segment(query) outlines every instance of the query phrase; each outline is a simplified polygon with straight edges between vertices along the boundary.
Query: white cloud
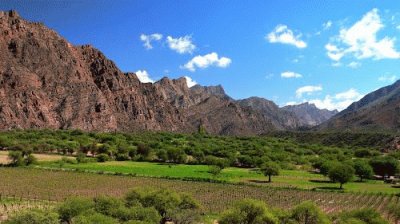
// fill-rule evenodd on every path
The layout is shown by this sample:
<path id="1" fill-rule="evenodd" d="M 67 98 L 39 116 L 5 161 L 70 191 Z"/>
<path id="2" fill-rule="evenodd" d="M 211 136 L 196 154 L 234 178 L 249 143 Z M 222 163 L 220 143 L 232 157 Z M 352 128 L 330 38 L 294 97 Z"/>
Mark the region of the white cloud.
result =
<path id="1" fill-rule="evenodd" d="M 347 66 L 351 68 L 357 68 L 361 66 L 361 63 L 357 62 L 352 61 L 354 62 L 350 62 Z"/>
<path id="2" fill-rule="evenodd" d="M 188 53 L 192 53 L 196 48 L 196 46 L 192 43 L 191 36 L 187 36 L 176 38 L 170 37 L 172 36 L 167 36 L 167 37 L 166 41 L 170 49 L 175 51 L 179 53 L 180 54 Z"/>
<path id="3" fill-rule="evenodd" d="M 400 26 L 399 24 L 396 28 L 400 30 Z"/>
<path id="4" fill-rule="evenodd" d="M 198 84 L 198 83 L 191 78 L 192 77 L 184 76 L 186 80 L 188 88 L 189 87 L 190 88 Z"/>
<path id="5" fill-rule="evenodd" d="M 203 69 L 206 68 L 210 66 L 214 66 L 224 68 L 229 66 L 231 62 L 231 59 L 226 57 L 219 57 L 217 53 L 213 52 L 212 53 L 201 56 L 201 55 L 196 56 L 184 65 L 181 67 L 193 72 L 197 69 L 195 67 Z"/>
<path id="6" fill-rule="evenodd" d="M 158 33 L 154 33 L 154 34 L 147 35 L 143 34 L 140 35 L 140 39 L 143 43 L 143 46 L 147 49 L 151 49 L 154 47 L 151 44 L 152 41 L 160 41 L 162 39 L 163 35 Z"/>
<path id="7" fill-rule="evenodd" d="M 150 76 L 146 70 L 139 70 L 135 72 L 135 73 L 138 78 L 140 82 L 145 83 L 154 83 L 154 80 L 151 79 Z"/>
<path id="8" fill-rule="evenodd" d="M 289 71 L 288 71 L 281 73 L 281 77 L 284 78 L 301 78 L 302 76 L 301 74 Z"/>
<path id="9" fill-rule="evenodd" d="M 347 108 L 349 105 L 356 101 L 360 100 L 360 99 L 364 96 L 355 89 L 352 88 L 344 92 L 337 93 L 335 96 L 327 95 L 322 99 L 312 99 L 307 102 L 315 104 L 317 108 L 323 109 L 334 110 L 336 109 L 340 111 Z"/>
<path id="10" fill-rule="evenodd" d="M 307 47 L 307 46 L 306 42 L 305 42 L 300 39 L 302 34 L 294 35 L 293 31 L 289 29 L 286 25 L 277 25 L 276 28 L 265 37 L 270 43 L 279 43 L 292 45 L 297 47 L 298 48 L 303 48 Z"/>
<path id="11" fill-rule="evenodd" d="M 391 38 L 386 36 L 379 40 L 377 38 L 377 34 L 384 26 L 382 23 L 377 9 L 374 9 L 364 15 L 362 19 L 358 21 L 348 29 L 344 28 L 340 30 L 339 35 L 331 39 L 330 43 L 325 46 L 328 57 L 335 61 L 339 61 L 343 57 L 347 55 L 352 56 L 358 59 L 362 59 L 371 58 L 376 60 L 385 59 L 396 59 L 400 58 L 400 53 L 395 48 L 395 37 Z"/>
<path id="12" fill-rule="evenodd" d="M 397 76 L 395 75 L 382 75 L 384 76 L 380 76 L 378 79 L 378 81 L 384 82 L 388 82 L 392 83 L 397 80 Z"/>
<path id="13" fill-rule="evenodd" d="M 309 95 L 313 93 L 313 92 L 322 91 L 322 87 L 320 86 L 314 86 L 308 85 L 310 86 L 305 86 L 301 87 L 296 90 L 296 96 L 297 98 L 301 98 L 305 93 Z"/>
<path id="14" fill-rule="evenodd" d="M 300 104 L 298 102 L 294 101 L 290 101 L 286 103 L 285 106 L 290 106 Z"/>
<path id="15" fill-rule="evenodd" d="M 330 21 L 328 21 L 325 23 L 323 23 L 323 29 L 326 30 L 330 29 L 333 23 L 331 22 L 333 21 L 328 20 Z"/>

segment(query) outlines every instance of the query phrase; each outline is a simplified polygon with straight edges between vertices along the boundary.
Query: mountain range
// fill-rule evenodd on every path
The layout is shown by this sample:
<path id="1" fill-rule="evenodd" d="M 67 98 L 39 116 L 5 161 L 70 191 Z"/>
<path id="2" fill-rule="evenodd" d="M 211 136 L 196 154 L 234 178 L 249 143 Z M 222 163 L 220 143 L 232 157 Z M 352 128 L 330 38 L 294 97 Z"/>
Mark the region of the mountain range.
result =
<path id="1" fill-rule="evenodd" d="M 20 17 L 16 11 L 0 12 L 0 46 L 2 50 L 0 56 L 0 129 L 5 130 L 17 128 L 28 129 L 32 128 L 79 129 L 90 131 L 139 131 L 144 130 L 186 132 L 196 132 L 200 127 L 213 134 L 241 135 L 261 134 L 279 130 L 294 130 L 313 127 L 320 130 L 344 128 L 348 129 L 375 128 L 398 130 L 399 124 L 399 82 L 371 93 L 342 112 L 317 109 L 315 105 L 307 103 L 279 108 L 273 101 L 257 97 L 235 100 L 227 95 L 222 86 L 203 86 L 197 85 L 189 88 L 185 78 L 174 79 L 164 78 L 154 83 L 141 83 L 135 73 L 125 73 L 119 70 L 113 61 L 107 59 L 103 53 L 90 45 L 74 46 L 54 31 L 39 23 L 26 21 Z"/>

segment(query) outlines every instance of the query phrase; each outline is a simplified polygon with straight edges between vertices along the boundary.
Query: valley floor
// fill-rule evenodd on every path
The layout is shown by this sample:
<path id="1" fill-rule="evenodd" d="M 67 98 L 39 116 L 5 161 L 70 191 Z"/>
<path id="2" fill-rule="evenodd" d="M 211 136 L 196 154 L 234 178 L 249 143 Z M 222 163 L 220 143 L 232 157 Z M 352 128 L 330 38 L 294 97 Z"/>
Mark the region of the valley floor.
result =
<path id="1" fill-rule="evenodd" d="M 278 176 L 272 177 L 272 183 L 267 183 L 267 178 L 260 173 L 255 169 L 250 169 L 230 167 L 223 169 L 219 175 L 215 176 L 209 173 L 209 166 L 205 165 L 166 164 L 162 163 L 124 161 L 123 161 L 112 161 L 101 163 L 84 163 L 76 164 L 64 163 L 61 167 L 64 169 L 71 169 L 85 171 L 100 172 L 104 172 L 112 174 L 126 174 L 145 177 L 157 177 L 183 179 L 205 180 L 207 181 L 214 180 L 232 183 L 239 183 L 254 184 L 262 186 L 303 189 L 308 190 L 339 191 L 337 183 L 332 183 L 323 175 L 301 170 L 282 170 Z M 395 194 L 400 193 L 400 188 L 394 188 L 392 185 L 384 183 L 380 180 L 368 180 L 363 182 L 353 181 L 344 185 L 344 191 L 348 192 L 371 193 L 378 193 Z M 48 162 L 42 162 L 35 167 L 44 168 L 60 168 L 60 162 L 53 161 Z"/>

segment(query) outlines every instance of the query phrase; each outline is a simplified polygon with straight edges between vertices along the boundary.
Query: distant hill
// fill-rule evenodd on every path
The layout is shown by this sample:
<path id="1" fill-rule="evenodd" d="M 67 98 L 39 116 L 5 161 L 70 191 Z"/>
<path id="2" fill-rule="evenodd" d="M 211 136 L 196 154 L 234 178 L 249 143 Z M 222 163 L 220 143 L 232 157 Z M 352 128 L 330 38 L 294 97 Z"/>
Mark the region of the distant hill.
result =
<path id="1" fill-rule="evenodd" d="M 307 102 L 302 104 L 294 105 L 289 105 L 282 108 L 284 110 L 294 113 L 298 118 L 301 126 L 310 127 L 318 125 L 326 121 L 339 112 L 336 110 L 331 111 L 326 109 L 320 109 L 318 108 L 313 104 Z"/>
<path id="2" fill-rule="evenodd" d="M 368 94 L 360 100 L 352 104 L 346 109 L 337 114 L 329 120 L 318 127 L 319 130 L 347 130 L 352 131 L 356 130 L 361 131 L 391 131 L 400 132 L 400 81 L 398 81 L 393 84 L 379 89 Z"/>

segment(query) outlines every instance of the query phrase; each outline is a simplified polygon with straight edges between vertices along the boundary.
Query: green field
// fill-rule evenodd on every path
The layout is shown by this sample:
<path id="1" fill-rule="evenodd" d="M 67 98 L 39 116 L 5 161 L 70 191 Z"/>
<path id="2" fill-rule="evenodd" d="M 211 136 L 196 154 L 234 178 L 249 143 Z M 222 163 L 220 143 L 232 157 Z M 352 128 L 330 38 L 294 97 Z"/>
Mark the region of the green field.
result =
<path id="1" fill-rule="evenodd" d="M 208 172 L 210 166 L 204 165 L 166 164 L 162 163 L 140 162 L 124 161 L 113 161 L 102 163 L 86 163 L 76 164 L 64 163 L 61 168 L 84 170 L 98 172 L 128 174 L 147 177 L 157 177 L 187 179 L 214 179 L 222 181 L 237 183 L 242 182 L 264 186 L 295 188 L 313 190 L 311 189 L 326 190 L 332 190 L 337 191 L 338 184 L 329 182 L 327 178 L 321 175 L 299 170 L 281 170 L 280 175 L 273 178 L 273 183 L 267 183 L 266 178 L 255 169 L 250 169 L 229 167 L 223 170 L 218 176 L 214 176 Z M 381 181 L 373 180 L 369 180 L 365 182 L 354 181 L 344 185 L 344 191 L 352 192 L 375 193 L 384 193 L 393 194 L 400 193 L 400 188 L 393 188 L 390 184 L 386 184 Z M 36 167 L 60 168 L 60 164 L 56 162 L 42 162 Z"/>

